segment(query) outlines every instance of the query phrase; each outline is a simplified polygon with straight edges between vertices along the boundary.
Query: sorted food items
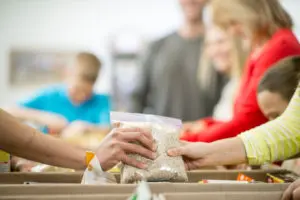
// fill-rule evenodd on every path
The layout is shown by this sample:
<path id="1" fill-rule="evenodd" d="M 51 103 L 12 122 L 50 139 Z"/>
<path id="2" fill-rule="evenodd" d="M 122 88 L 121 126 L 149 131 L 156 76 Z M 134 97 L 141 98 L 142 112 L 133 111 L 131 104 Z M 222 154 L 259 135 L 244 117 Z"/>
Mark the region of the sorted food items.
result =
<path id="1" fill-rule="evenodd" d="M 31 169 L 30 171 L 33 172 L 75 172 L 75 170 L 71 169 L 69 169 L 53 166 L 48 165 L 44 164 L 38 164 L 32 168 Z"/>
<path id="2" fill-rule="evenodd" d="M 182 157 L 169 157 L 167 154 L 167 150 L 171 148 L 177 147 L 180 145 L 179 140 L 179 132 L 182 124 L 181 120 L 151 115 L 136 114 L 128 113 L 121 113 L 111 112 L 111 120 L 115 123 L 119 123 L 119 127 L 128 128 L 136 127 L 142 129 L 150 131 L 155 141 L 157 147 L 157 151 L 156 160 L 151 160 L 135 154 L 129 156 L 143 162 L 148 166 L 146 170 L 136 168 L 131 166 L 125 165 L 122 167 L 121 174 L 121 183 L 135 183 L 144 180 L 150 182 L 162 182 L 166 181 L 171 182 L 185 182 L 188 180 L 183 161 Z"/>
<path id="3" fill-rule="evenodd" d="M 241 181 L 254 182 L 255 180 L 250 177 L 245 175 L 246 174 L 240 173 L 238 175 L 237 181 Z"/>
<path id="4" fill-rule="evenodd" d="M 298 175 L 291 172 L 288 172 L 284 173 L 268 173 L 267 176 L 267 182 L 270 183 L 291 183 L 297 180 L 299 177 Z"/>
<path id="5" fill-rule="evenodd" d="M 0 150 L 0 172 L 9 172 L 10 170 L 10 158 L 11 158 L 9 153 L 3 152 L 5 151 Z"/>
<path id="6" fill-rule="evenodd" d="M 208 180 L 204 179 L 204 180 L 198 182 L 201 184 L 208 184 L 206 183 L 215 184 L 245 184 L 249 183 L 248 181 L 244 181 L 232 180 Z"/>

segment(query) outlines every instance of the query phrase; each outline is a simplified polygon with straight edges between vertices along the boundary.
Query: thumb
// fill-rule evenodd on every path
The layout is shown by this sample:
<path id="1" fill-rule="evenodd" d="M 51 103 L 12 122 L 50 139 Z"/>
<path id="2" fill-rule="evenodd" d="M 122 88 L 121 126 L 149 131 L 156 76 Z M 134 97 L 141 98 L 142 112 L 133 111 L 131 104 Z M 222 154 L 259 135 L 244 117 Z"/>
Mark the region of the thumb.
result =
<path id="1" fill-rule="evenodd" d="M 185 154 L 186 150 L 187 149 L 183 146 L 179 147 L 168 150 L 168 155 L 172 157 L 181 156 Z"/>

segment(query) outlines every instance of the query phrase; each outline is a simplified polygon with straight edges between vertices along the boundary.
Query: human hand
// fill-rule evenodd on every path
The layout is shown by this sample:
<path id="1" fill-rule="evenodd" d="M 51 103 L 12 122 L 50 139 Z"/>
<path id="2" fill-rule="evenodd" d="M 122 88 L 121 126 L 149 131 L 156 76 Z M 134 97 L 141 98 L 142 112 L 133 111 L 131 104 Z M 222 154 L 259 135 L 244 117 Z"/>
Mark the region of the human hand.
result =
<path id="1" fill-rule="evenodd" d="M 187 169 L 190 170 L 197 169 L 200 167 L 213 166 L 222 165 L 226 165 L 241 164 L 247 162 L 247 156 L 245 152 L 245 149 L 243 141 L 240 138 L 236 137 L 234 138 L 226 139 L 217 141 L 212 143 L 205 143 L 201 142 L 193 143 L 183 142 L 182 146 L 172 149 L 168 151 L 169 156 L 183 156 L 185 163 Z"/>
<path id="2" fill-rule="evenodd" d="M 185 166 L 187 170 L 194 170 L 204 166 L 206 157 L 208 155 L 209 151 L 209 143 L 204 143 L 200 142 L 196 143 L 182 142 L 182 146 L 181 146 L 177 148 L 171 149 L 168 151 L 168 155 L 172 157 L 181 156 L 183 156 L 183 158 L 185 162 Z"/>
<path id="3" fill-rule="evenodd" d="M 300 179 L 297 180 L 290 185 L 283 194 L 282 199 L 283 200 L 299 200 L 300 198 Z"/>
<path id="4" fill-rule="evenodd" d="M 139 154 L 144 157 L 151 159 L 155 159 L 156 155 L 155 152 L 156 150 L 151 133 L 149 131 L 136 128 L 114 128 L 102 141 L 99 147 L 96 152 L 98 158 L 101 166 L 104 171 L 108 170 L 116 165 L 120 162 L 129 165 L 142 169 L 147 167 L 145 164 L 138 161 L 131 157 L 127 154 Z"/>
<path id="5" fill-rule="evenodd" d="M 192 122 L 187 122 L 183 124 L 183 128 L 182 129 L 180 138 L 184 138 L 186 134 L 191 135 L 195 135 L 204 130 L 206 126 L 206 124 L 202 121 L 196 121 Z"/>

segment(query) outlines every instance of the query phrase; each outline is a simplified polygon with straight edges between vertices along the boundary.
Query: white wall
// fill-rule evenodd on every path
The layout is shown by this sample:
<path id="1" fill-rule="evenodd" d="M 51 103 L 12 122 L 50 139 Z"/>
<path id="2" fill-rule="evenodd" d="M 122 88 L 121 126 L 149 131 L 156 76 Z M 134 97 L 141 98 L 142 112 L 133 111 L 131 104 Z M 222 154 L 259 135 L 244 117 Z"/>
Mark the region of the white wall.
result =
<path id="1" fill-rule="evenodd" d="M 300 38 L 300 14 L 299 10 L 300 6 L 300 1 L 298 0 L 281 0 L 283 5 L 291 15 L 294 20 L 294 31 L 298 38 L 299 40 Z"/>
<path id="2" fill-rule="evenodd" d="M 180 12 L 177 4 L 177 0 L 0 0 L 0 105 L 10 103 L 33 92 L 34 88 L 26 89 L 21 89 L 11 88 L 8 83 L 8 54 L 11 48 L 21 48 L 62 49 L 91 50 L 102 57 L 105 61 L 104 72 L 98 86 L 99 91 L 110 92 L 109 75 L 109 61 L 107 58 L 107 44 L 109 40 L 108 35 L 124 28 L 136 30 L 148 37 L 157 37 L 166 33 L 174 29 L 180 22 Z"/>

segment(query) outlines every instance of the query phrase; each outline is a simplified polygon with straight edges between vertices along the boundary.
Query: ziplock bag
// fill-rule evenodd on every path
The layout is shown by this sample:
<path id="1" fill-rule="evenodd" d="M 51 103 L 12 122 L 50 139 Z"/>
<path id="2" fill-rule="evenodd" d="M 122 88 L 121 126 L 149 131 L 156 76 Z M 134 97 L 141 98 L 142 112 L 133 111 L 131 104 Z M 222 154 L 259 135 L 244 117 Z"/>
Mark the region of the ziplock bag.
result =
<path id="1" fill-rule="evenodd" d="M 93 185 L 102 184 L 113 184 L 117 183 L 116 179 L 112 173 L 106 172 L 103 171 L 96 155 L 94 155 L 88 166 L 84 172 L 81 184 L 89 184 Z"/>
<path id="2" fill-rule="evenodd" d="M 152 160 L 148 159 L 136 154 L 130 154 L 129 156 L 135 159 L 144 163 L 148 166 L 147 169 L 140 169 L 127 165 L 123 165 L 121 172 L 121 183 L 136 183 L 143 180 L 150 182 L 185 182 L 188 180 L 187 175 L 185 169 L 183 160 L 181 156 L 177 157 L 170 157 L 167 155 L 167 151 L 172 148 L 180 146 L 179 138 L 179 134 L 182 124 L 181 120 L 177 119 L 151 115 L 137 114 L 129 113 L 111 112 L 111 119 L 112 123 L 119 123 L 119 128 L 131 128 L 135 127 L 146 130 L 150 131 L 155 141 L 157 148 L 156 154 L 156 159 Z"/>

